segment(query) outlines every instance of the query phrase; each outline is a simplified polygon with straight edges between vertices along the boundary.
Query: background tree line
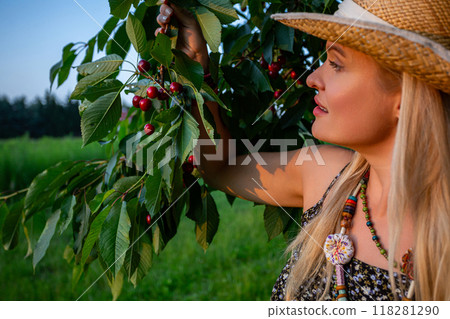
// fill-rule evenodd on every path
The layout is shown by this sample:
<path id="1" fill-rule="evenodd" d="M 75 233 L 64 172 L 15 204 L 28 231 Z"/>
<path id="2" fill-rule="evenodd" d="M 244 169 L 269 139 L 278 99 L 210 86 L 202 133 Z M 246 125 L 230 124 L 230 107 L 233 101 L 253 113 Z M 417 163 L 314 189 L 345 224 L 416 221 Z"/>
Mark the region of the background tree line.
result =
<path id="1" fill-rule="evenodd" d="M 24 135 L 28 132 L 29 136 L 33 138 L 39 138 L 43 136 L 48 136 L 59 137 L 68 135 L 81 136 L 80 123 L 80 117 L 78 109 L 79 102 L 66 99 L 65 103 L 60 101 L 53 95 L 47 91 L 42 99 L 38 97 L 28 102 L 24 96 L 10 100 L 7 96 L 0 96 L 0 135 L 0 139 L 12 138 Z"/>

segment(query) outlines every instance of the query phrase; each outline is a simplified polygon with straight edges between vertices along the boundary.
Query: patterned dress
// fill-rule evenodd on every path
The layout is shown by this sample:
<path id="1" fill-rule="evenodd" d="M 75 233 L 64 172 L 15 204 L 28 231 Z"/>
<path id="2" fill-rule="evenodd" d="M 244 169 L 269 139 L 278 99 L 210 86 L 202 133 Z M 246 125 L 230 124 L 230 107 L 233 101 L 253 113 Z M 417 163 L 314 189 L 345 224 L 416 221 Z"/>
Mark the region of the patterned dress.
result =
<path id="1" fill-rule="evenodd" d="M 345 276 L 345 280 L 347 288 L 348 300 L 362 300 L 373 301 L 394 300 L 389 279 L 389 275 L 388 271 L 365 263 L 353 257 L 350 262 L 344 265 Z M 280 301 L 285 300 L 285 293 L 286 283 L 293 262 L 298 259 L 298 252 L 296 249 L 290 257 L 276 281 L 272 290 L 271 301 Z M 294 299 L 292 300 L 300 300 L 311 301 L 318 300 L 322 293 L 321 286 L 317 283 L 326 282 L 326 278 L 319 277 L 314 280 L 309 288 L 306 291 L 303 286 L 300 286 Z M 332 181 L 321 199 L 312 207 L 304 212 L 301 221 L 303 227 L 314 217 L 319 214 L 323 203 L 328 193 L 343 171 L 348 164 L 347 164 Z M 401 279 L 405 288 L 405 292 L 403 294 L 399 286 L 399 279 L 397 273 L 393 273 L 396 283 L 396 293 L 399 299 L 406 293 L 410 283 L 406 275 L 401 274 Z M 325 300 L 335 300 L 333 294 L 333 287 L 336 282 L 336 278 L 333 274 L 331 288 L 331 292 L 325 298 Z"/>

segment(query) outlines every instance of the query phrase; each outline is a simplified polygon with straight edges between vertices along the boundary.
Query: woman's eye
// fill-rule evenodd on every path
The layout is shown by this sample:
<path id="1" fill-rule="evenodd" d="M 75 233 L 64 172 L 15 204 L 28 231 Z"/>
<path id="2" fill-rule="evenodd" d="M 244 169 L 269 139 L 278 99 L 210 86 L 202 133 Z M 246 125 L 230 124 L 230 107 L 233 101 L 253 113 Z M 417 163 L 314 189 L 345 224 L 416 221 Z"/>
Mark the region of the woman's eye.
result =
<path id="1" fill-rule="evenodd" d="M 337 71 L 341 69 L 342 68 L 333 61 L 329 60 L 329 62 L 330 66 L 336 70 Z"/>

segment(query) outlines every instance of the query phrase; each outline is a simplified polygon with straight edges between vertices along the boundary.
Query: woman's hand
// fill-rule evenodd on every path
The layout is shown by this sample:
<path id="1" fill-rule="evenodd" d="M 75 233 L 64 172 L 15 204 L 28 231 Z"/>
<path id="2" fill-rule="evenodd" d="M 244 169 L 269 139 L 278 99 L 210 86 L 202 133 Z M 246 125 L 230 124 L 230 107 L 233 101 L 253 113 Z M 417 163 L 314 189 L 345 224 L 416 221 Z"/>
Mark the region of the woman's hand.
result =
<path id="1" fill-rule="evenodd" d="M 157 23 L 162 26 L 156 30 L 155 35 L 161 32 L 164 33 L 173 17 L 177 19 L 179 26 L 176 48 L 182 51 L 192 59 L 198 62 L 203 66 L 205 73 L 208 73 L 208 65 L 209 59 L 205 40 L 202 34 L 201 28 L 193 16 L 189 11 L 174 4 L 166 5 L 168 4 L 162 4 L 160 8 L 160 13 L 157 17 Z"/>

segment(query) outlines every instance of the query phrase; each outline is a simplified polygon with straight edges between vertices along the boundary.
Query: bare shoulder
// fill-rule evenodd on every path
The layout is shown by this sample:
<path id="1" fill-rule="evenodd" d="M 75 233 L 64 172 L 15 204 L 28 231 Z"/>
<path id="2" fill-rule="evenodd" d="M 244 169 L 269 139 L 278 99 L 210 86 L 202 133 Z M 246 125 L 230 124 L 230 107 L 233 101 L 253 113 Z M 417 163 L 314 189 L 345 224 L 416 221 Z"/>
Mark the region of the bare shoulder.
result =
<path id="1" fill-rule="evenodd" d="M 354 153 L 354 151 L 337 146 L 325 144 L 327 145 L 318 145 L 310 148 L 310 151 L 314 153 L 315 161 L 308 162 L 302 171 L 303 195 L 303 206 L 305 210 L 315 205 L 322 197 L 331 182 L 347 163 L 349 163 Z"/>

